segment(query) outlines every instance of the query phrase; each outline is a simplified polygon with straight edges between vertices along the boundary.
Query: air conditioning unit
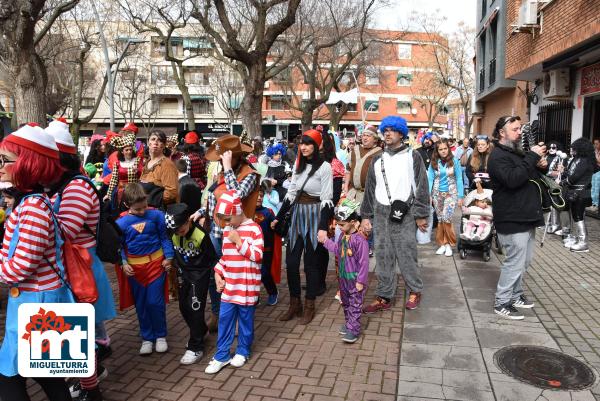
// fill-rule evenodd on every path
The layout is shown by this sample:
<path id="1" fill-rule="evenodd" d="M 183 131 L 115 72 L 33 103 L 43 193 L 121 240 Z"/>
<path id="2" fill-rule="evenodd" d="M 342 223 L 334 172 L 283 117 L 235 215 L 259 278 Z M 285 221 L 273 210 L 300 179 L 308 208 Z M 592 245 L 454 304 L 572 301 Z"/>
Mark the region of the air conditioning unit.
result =
<path id="1" fill-rule="evenodd" d="M 269 81 L 265 81 L 264 85 L 264 89 L 268 89 L 269 87 Z"/>
<path id="2" fill-rule="evenodd" d="M 569 69 L 564 68 L 562 69 L 550 70 L 544 74 L 543 85 L 543 94 L 544 99 L 553 100 L 561 100 L 570 97 L 570 80 Z"/>
<path id="3" fill-rule="evenodd" d="M 537 15 L 538 9 L 538 0 L 523 0 L 519 10 L 518 27 L 527 27 L 538 24 L 538 19 Z"/>

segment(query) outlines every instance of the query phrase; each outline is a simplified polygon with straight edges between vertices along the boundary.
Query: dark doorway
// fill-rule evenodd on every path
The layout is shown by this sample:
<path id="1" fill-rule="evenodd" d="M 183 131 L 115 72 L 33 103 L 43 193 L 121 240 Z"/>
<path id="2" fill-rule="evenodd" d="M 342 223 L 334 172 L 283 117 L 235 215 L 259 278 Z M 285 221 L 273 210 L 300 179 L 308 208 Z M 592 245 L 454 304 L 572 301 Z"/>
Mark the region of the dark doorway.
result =
<path id="1" fill-rule="evenodd" d="M 540 124 L 539 129 L 539 135 L 538 140 L 547 143 L 552 141 L 556 141 L 568 148 L 571 143 L 571 136 L 573 109 L 573 103 L 570 101 L 561 101 L 540 107 L 538 114 L 538 119 Z"/>
<path id="2" fill-rule="evenodd" d="M 595 138 L 600 138 L 600 94 L 595 96 L 587 97 L 584 100 L 584 105 L 583 109 L 584 113 L 583 118 L 583 129 L 582 136 L 591 140 Z"/>

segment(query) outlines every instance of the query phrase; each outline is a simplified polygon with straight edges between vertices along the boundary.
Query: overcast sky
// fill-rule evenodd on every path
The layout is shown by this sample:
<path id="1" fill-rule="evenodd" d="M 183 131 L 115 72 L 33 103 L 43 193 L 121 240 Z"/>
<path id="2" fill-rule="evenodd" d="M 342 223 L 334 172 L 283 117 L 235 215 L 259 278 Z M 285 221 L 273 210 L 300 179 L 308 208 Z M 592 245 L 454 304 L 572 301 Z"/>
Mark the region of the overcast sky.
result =
<path id="1" fill-rule="evenodd" d="M 447 32 L 451 32 L 456 25 L 461 21 L 465 22 L 468 26 L 475 27 L 476 0 L 391 0 L 392 6 L 382 10 L 378 13 L 378 17 L 376 27 L 382 29 L 397 29 L 406 25 L 406 21 L 412 12 L 416 11 L 420 13 L 429 13 L 433 14 L 437 12 L 446 17 L 447 20 L 443 29 Z"/>

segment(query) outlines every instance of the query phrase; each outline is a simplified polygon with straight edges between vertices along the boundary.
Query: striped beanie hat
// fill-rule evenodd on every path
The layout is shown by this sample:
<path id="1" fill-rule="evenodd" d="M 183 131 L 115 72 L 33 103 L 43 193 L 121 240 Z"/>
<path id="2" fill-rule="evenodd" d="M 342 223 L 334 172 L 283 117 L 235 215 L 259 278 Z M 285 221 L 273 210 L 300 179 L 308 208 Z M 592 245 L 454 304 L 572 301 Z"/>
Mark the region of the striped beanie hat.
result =
<path id="1" fill-rule="evenodd" d="M 6 137 L 4 141 L 26 148 L 42 155 L 56 159 L 59 159 L 59 151 L 54 137 L 46 132 L 36 123 L 28 123 Z"/>
<path id="2" fill-rule="evenodd" d="M 60 152 L 72 154 L 77 154 L 77 148 L 69 131 L 69 127 L 64 118 L 59 118 L 50 122 L 48 126 L 44 131 L 54 137 L 57 146 Z"/>
<path id="3" fill-rule="evenodd" d="M 235 190 L 229 190 L 222 194 L 219 199 L 216 206 L 216 213 L 226 216 L 230 216 L 241 215 L 243 212 L 242 207 L 242 203 L 240 198 Z"/>

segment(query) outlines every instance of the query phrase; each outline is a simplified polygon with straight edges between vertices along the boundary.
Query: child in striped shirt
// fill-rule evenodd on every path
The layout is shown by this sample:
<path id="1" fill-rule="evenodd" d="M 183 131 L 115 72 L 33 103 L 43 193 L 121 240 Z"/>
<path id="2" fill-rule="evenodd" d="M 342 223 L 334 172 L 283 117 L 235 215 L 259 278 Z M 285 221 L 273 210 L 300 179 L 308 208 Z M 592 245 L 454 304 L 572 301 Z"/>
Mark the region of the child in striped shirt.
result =
<path id="1" fill-rule="evenodd" d="M 205 370 L 207 374 L 214 374 L 230 363 L 234 367 L 242 367 L 249 356 L 254 334 L 254 320 L 255 308 L 260 290 L 261 280 L 261 266 L 264 245 L 262 232 L 259 225 L 250 218 L 244 215 L 240 198 L 235 190 L 225 192 L 219 199 L 215 211 L 218 221 L 225 226 L 223 239 L 222 256 L 214 269 L 217 291 L 222 292 L 219 319 L 217 346 L 216 353 Z M 238 343 L 235 355 L 231 358 L 230 349 L 234 339 L 237 324 L 238 328 Z"/>

